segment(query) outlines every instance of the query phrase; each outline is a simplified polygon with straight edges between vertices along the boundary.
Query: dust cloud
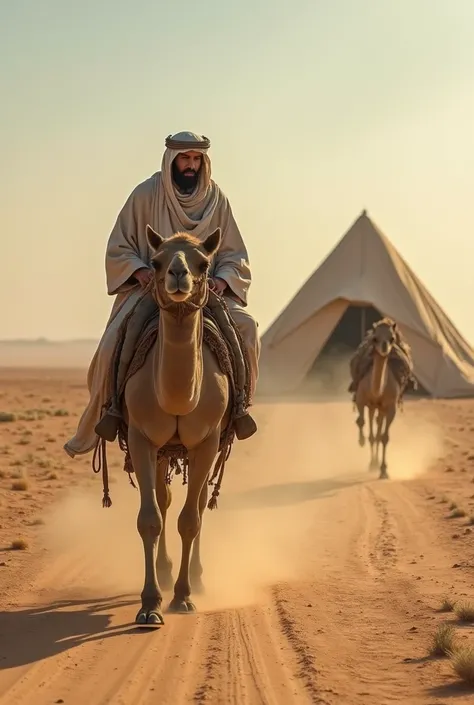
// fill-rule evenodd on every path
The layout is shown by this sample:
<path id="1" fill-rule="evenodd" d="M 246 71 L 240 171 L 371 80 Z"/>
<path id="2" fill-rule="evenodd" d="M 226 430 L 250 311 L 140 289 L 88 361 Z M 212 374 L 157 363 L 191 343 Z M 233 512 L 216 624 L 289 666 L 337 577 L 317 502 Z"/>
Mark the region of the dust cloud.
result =
<path id="1" fill-rule="evenodd" d="M 195 598 L 200 611 L 241 606 L 265 599 L 265 589 L 275 582 L 302 579 L 309 574 L 311 557 L 306 553 L 312 527 L 322 501 L 355 484 L 374 481 L 377 475 L 368 473 L 369 449 L 358 447 L 354 413 L 347 397 L 345 402 L 261 404 L 254 409 L 260 431 L 253 438 L 235 445 L 227 466 L 217 511 L 205 512 L 203 520 L 202 547 L 203 579 L 207 592 Z M 121 468 L 111 472 L 116 480 L 111 486 L 112 509 L 101 508 L 101 479 L 95 475 L 93 485 L 82 489 L 71 488 L 70 494 L 49 513 L 43 535 L 44 546 L 56 555 L 60 554 L 84 568 L 75 571 L 78 583 L 74 586 L 65 585 L 58 588 L 93 589 L 102 595 L 132 593 L 139 597 L 143 578 L 143 558 L 141 541 L 136 528 L 139 494 L 128 483 L 128 478 Z M 395 419 L 388 457 L 390 476 L 395 479 L 405 479 L 423 473 L 440 452 L 440 436 L 434 424 L 417 417 L 416 410 Z M 173 502 L 167 520 L 168 551 L 174 563 L 173 576 L 177 576 L 180 554 L 180 542 L 176 523 L 186 490 L 178 475 L 172 484 Z"/>
<path id="2" fill-rule="evenodd" d="M 387 463 L 389 467 L 389 472 L 391 480 L 405 480 L 414 479 L 424 474 L 429 468 L 445 451 L 445 434 L 443 429 L 437 422 L 435 417 L 429 417 L 426 413 L 426 405 L 424 401 L 414 401 L 405 403 L 403 412 L 399 410 L 390 430 L 390 440 L 387 450 Z"/>

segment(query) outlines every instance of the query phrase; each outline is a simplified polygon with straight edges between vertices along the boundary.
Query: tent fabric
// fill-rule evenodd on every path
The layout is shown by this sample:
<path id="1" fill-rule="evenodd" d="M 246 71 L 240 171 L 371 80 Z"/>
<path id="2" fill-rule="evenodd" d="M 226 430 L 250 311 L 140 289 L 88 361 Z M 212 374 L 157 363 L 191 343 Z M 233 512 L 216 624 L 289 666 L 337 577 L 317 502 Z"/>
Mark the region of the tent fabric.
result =
<path id="1" fill-rule="evenodd" d="M 440 397 L 474 396 L 474 351 L 396 249 L 364 211 L 264 334 L 262 338 L 259 391 L 292 392 L 301 384 L 348 306 L 353 305 L 373 306 L 383 314 L 394 319 L 412 349 L 415 376 L 430 395 Z"/>

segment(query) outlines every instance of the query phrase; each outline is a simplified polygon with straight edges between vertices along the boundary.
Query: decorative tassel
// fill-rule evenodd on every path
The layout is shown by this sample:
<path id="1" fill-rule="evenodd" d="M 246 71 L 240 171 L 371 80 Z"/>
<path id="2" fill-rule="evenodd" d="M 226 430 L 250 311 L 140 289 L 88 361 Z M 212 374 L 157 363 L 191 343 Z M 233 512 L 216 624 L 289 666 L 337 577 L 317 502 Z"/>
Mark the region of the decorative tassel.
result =
<path id="1" fill-rule="evenodd" d="M 112 505 L 112 501 L 109 494 L 108 490 L 106 491 L 104 491 L 104 495 L 103 497 L 102 504 L 103 508 L 110 508 Z"/>
<path id="2" fill-rule="evenodd" d="M 215 491 L 214 491 L 208 503 L 208 509 L 212 511 L 213 510 L 218 508 L 218 505 L 217 498 L 219 494 L 219 490 Z"/>

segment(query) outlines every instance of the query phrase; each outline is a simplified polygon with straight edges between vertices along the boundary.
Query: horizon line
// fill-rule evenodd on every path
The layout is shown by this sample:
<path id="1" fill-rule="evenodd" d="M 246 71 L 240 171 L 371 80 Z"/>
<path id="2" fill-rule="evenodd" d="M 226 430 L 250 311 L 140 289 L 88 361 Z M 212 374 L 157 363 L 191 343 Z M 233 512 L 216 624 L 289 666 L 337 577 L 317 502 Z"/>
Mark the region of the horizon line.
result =
<path id="1" fill-rule="evenodd" d="M 42 337 L 30 338 L 10 338 L 0 339 L 0 344 L 23 344 L 27 343 L 29 344 L 33 343 L 48 344 L 75 343 L 97 343 L 100 339 L 100 337 L 94 338 L 93 337 L 62 339 L 48 338 L 41 336 Z"/>

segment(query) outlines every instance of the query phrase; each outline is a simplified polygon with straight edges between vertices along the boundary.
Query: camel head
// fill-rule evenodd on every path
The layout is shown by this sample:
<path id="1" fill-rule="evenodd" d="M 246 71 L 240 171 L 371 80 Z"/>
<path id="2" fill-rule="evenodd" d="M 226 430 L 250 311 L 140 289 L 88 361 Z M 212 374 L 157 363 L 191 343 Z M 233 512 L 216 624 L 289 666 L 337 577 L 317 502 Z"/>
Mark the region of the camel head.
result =
<path id="1" fill-rule="evenodd" d="M 394 344 L 397 340 L 398 331 L 396 322 L 388 318 L 385 318 L 374 324 L 372 334 L 372 342 L 374 351 L 383 357 L 387 357 L 390 353 Z"/>
<path id="2" fill-rule="evenodd" d="M 207 280 L 212 257 L 217 251 L 221 242 L 221 231 L 219 227 L 203 241 L 187 233 L 179 232 L 168 238 L 164 238 L 147 225 L 146 232 L 148 241 L 152 249 L 151 265 L 155 272 L 155 294 L 158 305 L 162 308 L 168 308 L 174 304 L 192 303 L 197 307 L 201 308 L 206 304 L 208 293 Z"/>

